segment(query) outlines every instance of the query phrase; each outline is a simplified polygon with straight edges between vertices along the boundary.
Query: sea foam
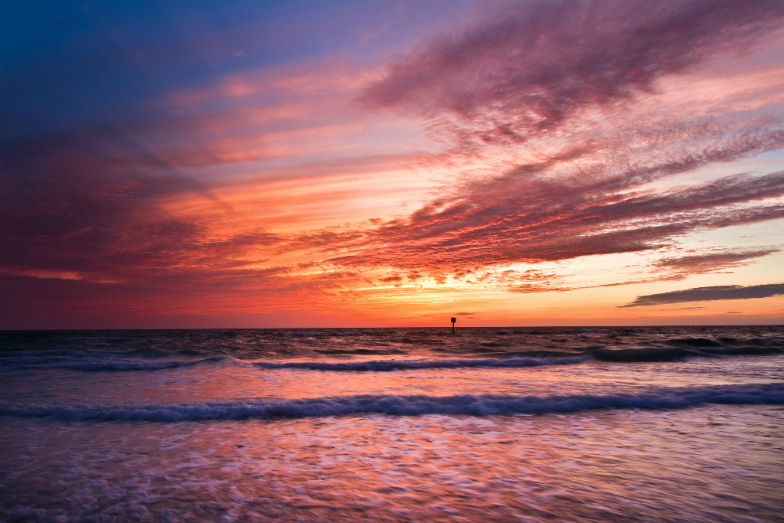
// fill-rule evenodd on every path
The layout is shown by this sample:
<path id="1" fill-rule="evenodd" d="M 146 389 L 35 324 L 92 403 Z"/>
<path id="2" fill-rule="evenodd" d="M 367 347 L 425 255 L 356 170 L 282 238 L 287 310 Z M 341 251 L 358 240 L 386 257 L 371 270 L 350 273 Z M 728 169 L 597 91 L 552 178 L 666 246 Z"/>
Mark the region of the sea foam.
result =
<path id="1" fill-rule="evenodd" d="M 415 416 L 431 414 L 479 416 L 529 414 L 570 413 L 599 409 L 652 409 L 663 410 L 687 408 L 707 404 L 784 404 L 784 384 L 779 383 L 752 385 L 736 385 L 659 389 L 637 394 L 573 395 L 558 396 L 472 395 L 431 396 L 425 395 L 364 395 L 291 399 L 251 399 L 230 401 L 155 405 L 65 406 L 49 405 L 8 405 L 0 407 L 0 416 L 36 418 L 50 418 L 69 421 L 133 421 L 166 422 L 257 419 L 263 420 L 366 415 L 384 415 Z"/>
<path id="2" fill-rule="evenodd" d="M 255 362 L 254 365 L 264 369 L 299 369 L 329 371 L 393 371 L 404 370 L 449 368 L 447 369 L 466 368 L 508 368 L 580 363 L 588 360 L 590 356 L 579 356 L 577 357 L 545 358 L 474 359 L 470 360 L 455 359 L 449 360 L 381 360 L 346 362 L 320 362 L 316 361 L 300 362 Z"/>
<path id="3" fill-rule="evenodd" d="M 151 371 L 218 363 L 227 359 L 217 356 L 208 358 L 181 360 L 150 360 L 130 358 L 119 358 L 105 357 L 93 358 L 55 357 L 19 356 L 0 359 L 0 365 L 24 369 L 65 369 L 88 372 L 93 371 L 103 371 L 107 372 L 120 371 Z"/>

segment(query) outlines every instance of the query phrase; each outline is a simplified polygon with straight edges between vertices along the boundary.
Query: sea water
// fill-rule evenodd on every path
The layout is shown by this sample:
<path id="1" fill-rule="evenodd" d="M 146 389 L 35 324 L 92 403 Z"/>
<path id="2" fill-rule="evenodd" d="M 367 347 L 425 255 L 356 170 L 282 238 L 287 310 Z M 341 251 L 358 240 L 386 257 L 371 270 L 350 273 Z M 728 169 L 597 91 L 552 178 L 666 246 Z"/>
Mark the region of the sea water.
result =
<path id="1" fill-rule="evenodd" d="M 525 328 L 392 329 L 74 331 L 0 332 L 0 522 L 380 521 L 663 522 L 784 522 L 784 327 Z"/>

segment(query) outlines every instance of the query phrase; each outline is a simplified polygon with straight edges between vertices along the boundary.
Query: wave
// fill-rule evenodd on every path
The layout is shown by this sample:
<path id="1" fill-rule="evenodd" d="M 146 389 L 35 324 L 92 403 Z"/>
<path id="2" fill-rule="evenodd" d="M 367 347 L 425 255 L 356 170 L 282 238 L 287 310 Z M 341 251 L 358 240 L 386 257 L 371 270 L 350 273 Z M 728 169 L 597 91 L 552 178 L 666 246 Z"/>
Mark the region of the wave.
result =
<path id="1" fill-rule="evenodd" d="M 152 371 L 175 368 L 188 367 L 205 364 L 217 363 L 225 360 L 225 357 L 212 357 L 195 360 L 143 360 L 119 358 L 110 358 L 80 359 L 64 357 L 58 358 L 29 356 L 13 357 L 0 359 L 0 365 L 24 369 L 66 369 L 89 372 L 102 371 Z"/>
<path id="2" fill-rule="evenodd" d="M 591 348 L 582 352 L 547 350 L 504 351 L 489 349 L 481 359 L 380 359 L 361 361 L 326 361 L 317 359 L 308 361 L 258 361 L 248 362 L 229 355 L 202 357 L 180 351 L 165 353 L 161 351 L 127 351 L 123 353 L 66 355 L 61 352 L 31 355 L 12 355 L 0 357 L 0 367 L 30 370 L 39 369 L 63 369 L 88 372 L 155 371 L 229 362 L 247 364 L 264 369 L 296 369 L 320 371 L 333 371 L 384 372 L 427 369 L 514 368 L 577 364 L 593 360 L 621 364 L 640 362 L 668 362 L 700 357 L 714 358 L 740 356 L 758 356 L 780 354 L 784 351 L 779 347 L 738 345 L 733 347 L 707 347 L 629 348 L 623 349 Z M 369 349 L 364 348 L 344 349 L 314 349 L 314 352 L 328 356 L 377 356 L 405 354 L 402 350 L 393 348 Z M 254 358 L 259 356 L 247 355 Z"/>
<path id="3" fill-rule="evenodd" d="M 425 369 L 488 368 L 507 368 L 573 364 L 586 362 L 592 359 L 605 362 L 625 363 L 642 362 L 663 362 L 676 361 L 696 357 L 741 356 L 780 354 L 780 349 L 772 347 L 705 347 L 700 349 L 692 348 L 651 348 L 611 349 L 595 348 L 583 354 L 549 351 L 530 351 L 511 353 L 492 351 L 494 358 L 474 359 L 419 360 L 378 360 L 347 362 L 304 361 L 294 362 L 254 362 L 255 366 L 265 369 L 298 369 L 328 371 L 357 371 L 378 372 Z M 367 351 L 359 349 L 351 351 L 347 350 L 318 351 L 329 354 L 395 354 L 395 351 Z M 522 357 L 523 353 L 530 356 Z"/>
<path id="4" fill-rule="evenodd" d="M 701 356 L 700 352 L 692 349 L 688 349 L 670 348 L 666 349 L 652 348 L 639 348 L 635 349 L 597 349 L 592 351 L 592 356 L 600 361 L 615 362 L 657 362 L 676 361 L 697 356 Z"/>
<path id="5" fill-rule="evenodd" d="M 259 399 L 165 405 L 127 406 L 71 406 L 65 407 L 32 405 L 0 406 L 0 417 L 49 418 L 67 421 L 127 421 L 172 422 L 258 419 L 263 420 L 372 415 L 416 416 L 429 414 L 479 416 L 530 414 L 573 413 L 592 410 L 631 409 L 671 410 L 687 408 L 707 404 L 735 404 L 739 405 L 784 404 L 784 384 L 779 383 L 752 385 L 738 385 L 661 389 L 652 392 L 629 394 L 553 396 L 546 397 L 501 395 L 457 395 L 441 397 L 422 395 L 368 395 L 280 400 Z"/>
<path id="6" fill-rule="evenodd" d="M 356 349 L 315 349 L 315 352 L 328 355 L 375 355 L 398 354 L 405 354 L 405 351 L 397 349 L 369 349 L 360 348 Z"/>
<path id="7" fill-rule="evenodd" d="M 594 349 L 590 353 L 596 360 L 612 362 L 658 362 L 677 361 L 694 357 L 740 356 L 780 354 L 782 350 L 776 347 L 765 346 L 761 347 L 746 346 L 734 347 L 710 346 L 702 346 L 690 348 L 641 348 L 619 349 Z"/>
<path id="8" fill-rule="evenodd" d="M 707 347 L 699 349 L 700 355 L 708 355 L 712 354 L 727 355 L 736 355 L 740 356 L 747 355 L 765 355 L 778 354 L 783 353 L 781 349 L 774 347 L 770 347 L 762 346 L 758 347 L 750 346 L 751 347 L 742 346 L 740 347 L 723 347 L 709 348 Z"/>
<path id="9" fill-rule="evenodd" d="M 255 362 L 254 365 L 265 369 L 298 369 L 332 371 L 390 371 L 424 369 L 452 368 L 477 368 L 488 367 L 499 368 L 524 367 L 580 363 L 588 360 L 588 356 L 567 358 L 547 358 L 543 359 L 525 358 L 491 359 L 461 360 L 380 360 L 336 363 L 311 361 L 305 362 L 284 362 L 280 363 L 266 362 Z"/>
<path id="10" fill-rule="evenodd" d="M 350 332 L 337 332 L 328 331 L 324 332 L 295 332 L 294 335 L 300 337 L 306 338 L 321 337 L 327 337 L 336 336 L 341 337 L 358 336 L 362 336 L 362 333 Z"/>

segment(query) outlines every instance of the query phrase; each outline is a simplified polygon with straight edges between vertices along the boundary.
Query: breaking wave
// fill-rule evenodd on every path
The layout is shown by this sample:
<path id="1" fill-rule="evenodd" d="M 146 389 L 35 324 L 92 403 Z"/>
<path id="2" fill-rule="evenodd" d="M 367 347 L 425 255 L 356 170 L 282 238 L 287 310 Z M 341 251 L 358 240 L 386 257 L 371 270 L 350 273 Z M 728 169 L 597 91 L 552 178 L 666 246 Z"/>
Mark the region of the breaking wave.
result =
<path id="1" fill-rule="evenodd" d="M 0 416 L 35 418 L 50 418 L 68 421 L 134 421 L 167 422 L 256 419 L 265 420 L 344 416 L 379 415 L 416 416 L 429 414 L 479 416 L 529 414 L 572 413 L 600 409 L 655 409 L 660 410 L 681 409 L 707 404 L 784 404 L 784 384 L 779 383 L 752 385 L 735 385 L 661 389 L 635 394 L 585 395 L 546 396 L 478 395 L 429 396 L 425 395 L 365 395 L 282 400 L 260 399 L 162 405 L 78 406 L 15 405 L 0 407 Z"/>

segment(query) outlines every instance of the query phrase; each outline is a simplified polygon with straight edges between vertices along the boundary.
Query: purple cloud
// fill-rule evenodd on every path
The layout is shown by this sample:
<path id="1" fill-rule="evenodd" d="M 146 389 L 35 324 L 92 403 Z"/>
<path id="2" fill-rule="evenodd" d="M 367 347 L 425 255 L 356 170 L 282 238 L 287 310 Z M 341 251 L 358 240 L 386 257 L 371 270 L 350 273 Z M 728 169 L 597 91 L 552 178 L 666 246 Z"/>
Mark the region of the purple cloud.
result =
<path id="1" fill-rule="evenodd" d="M 761 249 L 748 251 L 736 250 L 725 251 L 703 254 L 695 254 L 678 257 L 663 258 L 653 263 L 654 268 L 664 272 L 664 276 L 656 279 L 675 280 L 683 279 L 691 275 L 717 271 L 747 265 L 754 259 L 778 252 L 778 249 Z"/>
<path id="2" fill-rule="evenodd" d="M 425 117 L 431 130 L 465 155 L 486 144 L 509 155 L 476 170 L 452 149 L 438 159 L 453 160 L 457 180 L 437 198 L 407 216 L 289 233 L 270 233 L 251 220 L 231 232 L 210 219 L 232 212 L 196 178 L 185 175 L 194 166 L 218 179 L 226 165 L 286 158 L 304 144 L 286 138 L 284 148 L 264 143 L 275 132 L 324 128 L 346 116 L 334 100 L 350 98 L 360 87 L 358 74 L 347 91 L 324 89 L 322 69 L 302 77 L 324 94 L 291 92 L 290 82 L 283 81 L 276 96 L 245 95 L 228 100 L 210 98 L 223 88 L 265 87 L 265 75 L 235 74 L 205 90 L 200 110 L 175 118 L 149 109 L 125 123 L 126 132 L 103 129 L 30 139 L 14 132 L 3 139 L 0 202 L 0 291 L 11 298 L 0 316 L 48 314 L 55 317 L 64 302 L 79 311 L 132 313 L 154 300 L 159 310 L 182 311 L 204 302 L 218 308 L 263 310 L 272 301 L 293 308 L 324 306 L 326 292 L 349 296 L 357 281 L 398 286 L 432 280 L 444 284 L 451 278 L 519 293 L 569 290 L 567 277 L 553 269 L 504 271 L 503 264 L 553 262 L 587 256 L 645 251 L 678 245 L 683 234 L 784 218 L 784 172 L 738 174 L 688 186 L 651 185 L 670 177 L 784 148 L 784 120 L 778 98 L 755 99 L 750 108 L 717 98 L 687 114 L 636 103 L 657 90 L 665 76 L 688 73 L 715 57 L 745 52 L 784 26 L 784 3 L 777 0 L 689 0 L 660 2 L 533 0 L 501 6 L 478 16 L 469 26 L 427 42 L 389 65 L 385 76 L 366 88 L 361 98 L 366 104 Z M 778 250 L 761 247 L 750 251 L 727 250 L 660 259 L 652 265 L 660 280 L 737 267 Z M 377 156 L 327 161 L 306 166 L 293 161 L 263 172 L 266 177 L 284 178 L 371 172 L 366 164 L 376 158 L 382 167 L 389 159 L 381 149 Z M 767 286 L 693 289 L 690 296 L 765 294 Z M 201 216 L 178 214 L 172 202 L 197 194 L 211 208 Z M 278 107 L 287 96 L 308 101 L 294 106 Z M 631 307 L 666 298 L 641 297 Z M 140 135 L 154 151 L 127 137 Z M 635 108 L 631 118 L 616 109 Z M 289 110 L 266 114 L 271 106 Z M 595 127 L 596 115 L 607 120 Z"/>
<path id="3" fill-rule="evenodd" d="M 656 191 L 634 192 L 630 180 L 641 178 L 647 181 L 651 172 L 659 170 L 674 172 L 683 162 L 652 165 L 627 175 L 578 184 L 532 176 L 514 179 L 509 175 L 479 183 L 461 196 L 435 202 L 420 209 L 408 218 L 384 223 L 361 240 L 362 253 L 330 259 L 334 263 L 359 266 L 386 266 L 406 269 L 439 271 L 506 263 L 554 261 L 592 255 L 642 251 L 670 245 L 675 237 L 689 232 L 780 218 L 784 217 L 784 205 L 766 202 L 784 195 L 784 171 L 762 176 L 737 175 L 725 177 L 699 186 Z"/>
<path id="4" fill-rule="evenodd" d="M 467 29 L 442 36 L 419 47 L 390 65 L 385 77 L 368 87 L 362 98 L 365 103 L 385 107 L 396 107 L 432 118 L 438 128 L 456 136 L 463 144 L 518 143 L 532 135 L 558 126 L 585 108 L 608 106 L 653 89 L 657 79 L 665 75 L 686 72 L 718 54 L 743 51 L 759 38 L 783 27 L 784 4 L 775 0 L 749 2 L 740 0 L 687 0 L 654 2 L 542 0 L 510 4 L 496 10 Z"/>
<path id="5" fill-rule="evenodd" d="M 2 270 L 7 274 L 37 274 L 72 273 L 88 279 L 114 281 L 156 279 L 176 280 L 171 268 L 177 268 L 177 274 L 195 278 L 194 266 L 202 266 L 202 277 L 218 268 L 230 270 L 234 263 L 232 257 L 262 245 L 273 245 L 281 241 L 280 237 L 262 230 L 248 230 L 229 238 L 212 236 L 207 240 L 208 224 L 197 218 L 186 218 L 172 214 L 163 204 L 167 199 L 185 195 L 195 195 L 212 204 L 217 214 L 232 212 L 230 208 L 217 199 L 201 184 L 116 132 L 104 132 L 103 136 L 48 137 L 4 142 L 0 179 L 4 190 L 0 194 L 0 247 L 2 251 Z M 103 153 L 113 147 L 136 154 L 134 162 L 119 162 Z"/>
<path id="6" fill-rule="evenodd" d="M 720 286 L 702 287 L 664 293 L 641 296 L 631 303 L 620 307 L 622 308 L 657 305 L 686 302 L 692 302 L 764 298 L 784 294 L 784 283 L 749 286 Z"/>

